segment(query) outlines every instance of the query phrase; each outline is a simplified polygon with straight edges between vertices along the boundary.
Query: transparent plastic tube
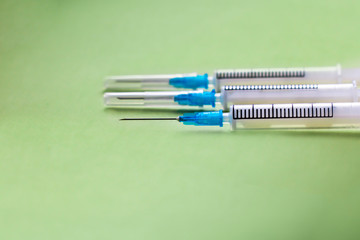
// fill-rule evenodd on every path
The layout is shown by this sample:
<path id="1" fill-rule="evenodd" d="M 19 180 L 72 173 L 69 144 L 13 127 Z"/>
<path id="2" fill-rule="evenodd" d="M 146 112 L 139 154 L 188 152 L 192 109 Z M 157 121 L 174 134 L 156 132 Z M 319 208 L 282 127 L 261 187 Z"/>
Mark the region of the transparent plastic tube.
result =
<path id="1" fill-rule="evenodd" d="M 178 102 L 175 101 L 175 97 L 183 94 L 196 93 L 202 94 L 204 91 L 172 91 L 168 92 L 166 91 L 162 92 L 161 91 L 157 92 L 110 92 L 104 94 L 104 102 L 105 106 L 110 107 L 151 107 L 155 108 L 170 107 L 176 107 L 180 106 Z"/>
<path id="2" fill-rule="evenodd" d="M 200 75 L 196 73 L 190 73 L 188 74 L 173 74 L 151 75 L 140 75 L 118 76 L 110 76 L 105 79 L 105 89 L 111 89 L 124 91 L 133 90 L 137 91 L 142 90 L 158 90 L 193 89 L 207 89 L 209 86 L 208 74 Z"/>
<path id="3" fill-rule="evenodd" d="M 212 78 L 206 74 L 200 75 L 195 73 L 183 74 L 140 75 L 118 76 L 112 76 L 105 79 L 105 89 L 109 90 L 126 91 L 161 90 L 173 90 L 190 89 L 194 90 L 201 89 L 210 89 L 215 88 L 218 93 L 222 87 L 228 85 L 253 85 L 276 84 L 325 84 L 348 83 L 360 80 L 360 68 L 348 69 L 342 69 L 340 65 L 330 67 L 318 67 L 296 68 L 264 68 L 216 70 Z"/>
<path id="4" fill-rule="evenodd" d="M 294 104 L 269 104 L 247 105 L 235 105 L 230 108 L 230 112 L 223 114 L 224 122 L 229 122 L 233 130 L 244 129 L 253 129 L 284 128 L 322 128 L 355 127 L 360 127 L 360 103 L 296 103 Z"/>
<path id="5" fill-rule="evenodd" d="M 178 107 L 183 107 L 196 106 L 201 107 L 206 106 L 219 107 L 228 110 L 230 106 L 238 104 L 280 103 L 334 102 L 357 102 L 360 93 L 356 86 L 355 82 L 352 84 L 312 84 L 288 85 L 260 85 L 226 86 L 222 88 L 221 93 L 215 93 L 215 90 L 211 91 L 195 91 L 143 92 L 113 92 L 104 94 L 104 102 L 106 107 L 153 107 L 151 108 L 167 107 L 171 108 Z"/>
<path id="6" fill-rule="evenodd" d="M 360 102 L 355 103 L 302 103 L 280 104 L 262 104 L 240 105 L 235 105 L 231 107 L 229 112 L 224 114 L 222 110 L 217 111 L 185 113 L 179 117 L 157 118 L 124 118 L 120 120 L 171 120 L 177 120 L 185 125 L 202 126 L 217 126 L 221 127 L 225 124 L 230 124 L 232 130 L 245 129 L 260 129 L 283 128 L 339 128 L 360 127 Z"/>
<path id="7" fill-rule="evenodd" d="M 229 109 L 230 106 L 238 104 L 244 104 L 275 103 L 286 103 L 290 102 L 294 103 L 331 102 L 358 102 L 359 91 L 356 86 L 356 81 L 351 84 L 310 84 L 288 85 L 264 85 L 226 86 L 221 88 L 221 102 L 225 110 Z"/>
<path id="8" fill-rule="evenodd" d="M 245 69 L 223 70 L 217 70 L 214 75 L 216 90 L 220 91 L 221 87 L 228 85 L 252 85 L 275 84 L 325 84 L 348 83 L 360 79 L 360 69 L 344 69 L 342 70 L 340 65 L 332 67 L 319 67 L 297 68 L 265 68 Z"/>

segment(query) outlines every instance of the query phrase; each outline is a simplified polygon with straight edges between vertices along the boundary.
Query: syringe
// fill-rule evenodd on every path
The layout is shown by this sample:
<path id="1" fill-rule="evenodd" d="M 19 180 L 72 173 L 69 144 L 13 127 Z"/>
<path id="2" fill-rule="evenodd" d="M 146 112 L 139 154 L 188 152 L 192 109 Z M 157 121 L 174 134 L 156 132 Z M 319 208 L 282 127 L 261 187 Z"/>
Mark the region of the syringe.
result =
<path id="1" fill-rule="evenodd" d="M 148 75 L 120 76 L 112 76 L 105 79 L 105 89 L 115 89 L 123 91 L 132 90 L 156 90 L 203 89 L 214 88 L 218 93 L 222 87 L 228 85 L 253 85 L 276 84 L 303 84 L 348 83 L 354 80 L 360 80 L 360 68 L 348 69 L 341 69 L 340 65 L 332 67 L 319 67 L 297 68 L 266 68 L 244 69 L 218 70 L 214 72 L 213 77 L 206 74 L 200 75 L 196 73 L 186 74 Z"/>
<path id="2" fill-rule="evenodd" d="M 360 127 L 360 103 L 296 103 L 292 104 L 281 104 L 233 105 L 228 113 L 223 113 L 222 110 L 213 112 L 205 112 L 185 113 L 184 115 L 173 118 L 125 118 L 119 120 L 177 120 L 185 125 L 206 126 L 218 126 L 222 127 L 224 123 L 230 124 L 232 130 L 243 129 L 257 129 L 280 128 L 320 128 L 355 127 Z"/>
<path id="3" fill-rule="evenodd" d="M 155 108 L 162 107 L 186 107 L 193 106 L 197 107 L 210 106 L 214 107 L 221 104 L 222 108 L 226 110 L 232 105 L 241 104 L 281 103 L 301 103 L 324 102 L 357 102 L 360 94 L 360 90 L 357 89 L 355 80 L 352 84 L 311 84 L 289 85 L 252 85 L 230 86 L 223 86 L 220 93 L 215 93 L 215 90 L 209 91 L 181 91 L 163 92 L 159 91 L 155 92 L 113 92 L 104 94 L 104 102 L 107 107 L 151 107 Z"/>

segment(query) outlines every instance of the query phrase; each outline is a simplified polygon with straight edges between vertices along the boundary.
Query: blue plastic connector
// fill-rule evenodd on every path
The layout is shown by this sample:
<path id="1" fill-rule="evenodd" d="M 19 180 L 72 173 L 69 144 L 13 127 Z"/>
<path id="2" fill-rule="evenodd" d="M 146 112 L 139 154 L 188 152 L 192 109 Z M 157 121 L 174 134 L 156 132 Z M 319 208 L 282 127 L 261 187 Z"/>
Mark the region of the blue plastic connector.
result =
<path id="1" fill-rule="evenodd" d="M 203 112 L 187 113 L 183 114 L 185 115 L 179 116 L 179 122 L 181 122 L 185 125 L 206 126 L 218 126 L 222 127 L 223 125 L 223 113 L 221 109 L 220 111 L 212 112 Z"/>
<path id="2" fill-rule="evenodd" d="M 200 88 L 208 89 L 209 82 L 208 78 L 208 74 L 203 74 L 205 75 L 189 76 L 185 77 L 181 77 L 173 78 L 169 80 L 169 84 L 177 88 L 194 89 L 194 90 Z"/>
<path id="3" fill-rule="evenodd" d="M 209 92 L 195 93 L 181 94 L 177 95 L 174 97 L 174 101 L 178 103 L 179 105 L 198 106 L 202 107 L 205 105 L 210 105 L 213 107 L 215 107 L 216 101 L 215 95 L 215 91 L 213 88 L 213 90 Z"/>

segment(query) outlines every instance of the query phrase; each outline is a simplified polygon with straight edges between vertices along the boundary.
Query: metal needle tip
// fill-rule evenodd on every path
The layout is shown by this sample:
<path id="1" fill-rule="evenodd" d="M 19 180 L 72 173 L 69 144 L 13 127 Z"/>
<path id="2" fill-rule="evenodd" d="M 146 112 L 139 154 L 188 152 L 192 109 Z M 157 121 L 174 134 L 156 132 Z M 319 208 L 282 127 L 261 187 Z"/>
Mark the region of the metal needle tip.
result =
<path id="1" fill-rule="evenodd" d="M 121 118 L 123 119 L 119 119 L 119 121 L 128 120 L 178 120 L 178 118 Z"/>

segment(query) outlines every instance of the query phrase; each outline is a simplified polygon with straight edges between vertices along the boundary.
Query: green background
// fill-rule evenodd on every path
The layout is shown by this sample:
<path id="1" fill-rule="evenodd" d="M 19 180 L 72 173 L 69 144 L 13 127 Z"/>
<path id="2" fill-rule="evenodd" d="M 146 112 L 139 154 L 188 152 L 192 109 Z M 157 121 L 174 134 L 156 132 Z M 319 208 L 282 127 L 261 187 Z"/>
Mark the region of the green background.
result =
<path id="1" fill-rule="evenodd" d="M 345 67 L 360 67 L 360 2 L 331 0 L 275 1 L 160 1 L 22 1 L 0 0 L 0 239 L 229 239 L 360 239 L 360 205 L 360 132 L 355 130 L 242 131 L 232 133 L 228 128 L 183 126 L 175 122 L 119 122 L 117 118 L 126 117 L 177 116 L 177 111 L 123 110 L 104 109 L 102 99 L 103 79 L 106 75 L 199 72 L 210 72 L 218 68 L 281 67 L 302 66 L 332 66 L 340 62 Z"/>

